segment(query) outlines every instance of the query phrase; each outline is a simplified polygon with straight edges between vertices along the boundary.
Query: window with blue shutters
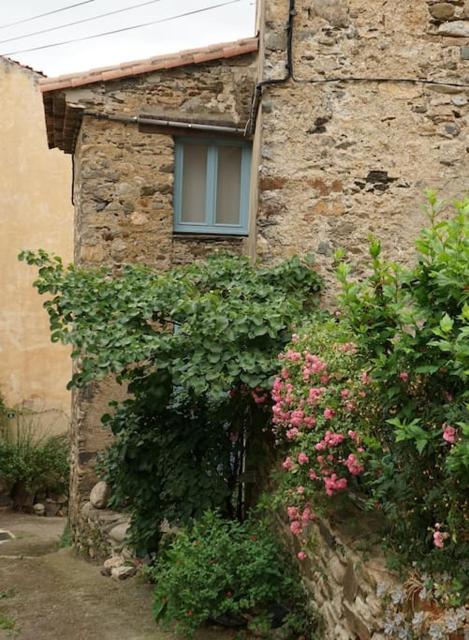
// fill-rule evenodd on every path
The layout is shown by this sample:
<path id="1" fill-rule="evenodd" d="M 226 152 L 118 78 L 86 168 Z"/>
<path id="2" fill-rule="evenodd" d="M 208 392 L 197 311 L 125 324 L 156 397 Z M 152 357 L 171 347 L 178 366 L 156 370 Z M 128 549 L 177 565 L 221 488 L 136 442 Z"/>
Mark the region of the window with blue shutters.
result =
<path id="1" fill-rule="evenodd" d="M 250 174 L 251 168 L 251 146 L 243 141 L 219 139 L 179 138 L 176 141 L 176 153 L 174 207 L 175 215 L 174 228 L 176 232 L 229 235 L 247 235 L 248 231 Z"/>

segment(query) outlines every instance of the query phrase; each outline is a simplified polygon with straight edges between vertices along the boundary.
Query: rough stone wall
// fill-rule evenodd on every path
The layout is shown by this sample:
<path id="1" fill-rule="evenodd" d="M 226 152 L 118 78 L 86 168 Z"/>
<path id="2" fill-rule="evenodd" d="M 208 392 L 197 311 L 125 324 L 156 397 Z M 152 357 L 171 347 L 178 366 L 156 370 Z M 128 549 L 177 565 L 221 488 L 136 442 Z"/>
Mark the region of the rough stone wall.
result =
<path id="1" fill-rule="evenodd" d="M 269 260 L 296 253 L 316 252 L 319 265 L 331 284 L 333 280 L 332 255 L 337 246 L 345 247 L 362 270 L 366 258 L 369 234 L 381 237 L 387 254 L 403 262 L 413 257 L 413 240 L 426 220 L 421 208 L 424 188 L 438 188 L 447 200 L 467 193 L 469 161 L 467 140 L 469 105 L 469 5 L 462 0 L 439 2 L 431 0 L 297 0 L 293 42 L 294 80 L 265 88 L 262 106 L 262 156 L 258 221 L 257 255 Z M 289 0 L 265 0 L 262 41 L 266 51 L 263 78 L 284 78 L 285 70 Z"/>
<path id="2" fill-rule="evenodd" d="M 403 582 L 399 575 L 388 568 L 386 559 L 376 543 L 382 534 L 380 518 L 350 506 L 326 520 L 322 519 L 312 524 L 301 542 L 290 534 L 288 525 L 279 520 L 279 528 L 293 555 L 302 550 L 307 557 L 298 563 L 304 585 L 319 619 L 320 629 L 317 636 L 324 640 L 397 640 L 403 638 L 418 638 L 422 640 L 466 640 L 469 636 L 469 607 L 461 607 L 457 610 L 440 608 L 415 577 Z"/>
<path id="3" fill-rule="evenodd" d="M 136 125 L 85 116 L 77 142 L 75 154 L 75 263 L 87 266 L 108 265 L 117 271 L 124 263 L 141 263 L 164 269 L 174 265 L 187 263 L 217 251 L 246 252 L 247 238 L 177 235 L 173 233 L 174 136 L 169 133 L 142 131 Z M 68 91 L 66 98 L 68 102 L 85 106 L 88 111 L 106 114 L 133 116 L 144 114 L 178 119 L 187 118 L 243 127 L 247 122 L 255 77 L 254 56 L 248 55 L 228 60 L 174 69 Z M 96 455 L 109 441 L 110 435 L 101 427 L 100 418 L 107 410 L 108 400 L 123 397 L 123 390 L 110 380 L 74 393 L 73 410 L 73 438 L 70 519 L 80 538 L 80 506 L 96 480 L 94 470 Z"/>
<path id="4" fill-rule="evenodd" d="M 368 543 L 370 531 L 362 514 L 358 531 L 348 522 L 348 526 L 331 526 L 331 522 L 321 521 L 311 526 L 307 543 L 302 542 L 302 549 L 307 549 L 307 558 L 299 563 L 300 570 L 306 590 L 310 593 L 321 624 L 321 640 L 382 640 L 386 614 L 386 602 L 383 596 L 400 587 L 397 576 L 388 570 L 384 560 L 376 551 L 368 552 L 366 561 L 363 546 Z M 293 553 L 297 553 L 300 548 L 297 538 L 293 539 L 287 527 L 282 522 L 281 527 Z"/>

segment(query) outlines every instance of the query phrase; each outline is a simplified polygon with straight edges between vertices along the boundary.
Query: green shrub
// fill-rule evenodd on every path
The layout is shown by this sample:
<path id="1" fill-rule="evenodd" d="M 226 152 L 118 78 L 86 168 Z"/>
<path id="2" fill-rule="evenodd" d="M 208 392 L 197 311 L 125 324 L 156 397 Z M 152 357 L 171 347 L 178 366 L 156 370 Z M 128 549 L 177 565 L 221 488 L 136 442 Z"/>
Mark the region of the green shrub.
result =
<path id="1" fill-rule="evenodd" d="M 4 480 L 13 487 L 20 487 L 32 495 L 39 491 L 52 491 L 56 493 L 66 493 L 68 488 L 69 462 L 69 456 L 68 437 L 61 436 L 36 437 L 30 425 L 20 425 L 5 437 L 0 437 L 0 479 Z"/>
<path id="2" fill-rule="evenodd" d="M 218 255 L 201 262 L 161 272 L 138 266 L 126 267 L 118 278 L 104 270 L 64 269 L 60 260 L 41 252 L 23 254 L 23 258 L 39 268 L 38 291 L 52 295 L 45 304 L 49 313 L 53 339 L 73 345 L 73 355 L 81 362 L 72 384 L 83 385 L 112 373 L 129 384 L 130 398 L 104 419 L 115 435 L 114 445 L 102 461 L 103 474 L 112 487 L 115 503 L 125 504 L 131 510 L 133 541 L 140 552 L 156 550 L 162 521 L 185 524 L 208 508 L 218 508 L 227 516 L 245 517 L 245 504 L 268 459 L 269 392 L 278 367 L 277 355 L 290 340 L 293 325 L 317 308 L 322 281 L 307 260 L 293 258 L 271 268 L 254 266 L 245 258 Z M 241 480 L 246 459 L 252 481 L 248 491 Z"/>
<path id="3" fill-rule="evenodd" d="M 175 624 L 178 631 L 190 636 L 205 622 L 226 618 L 248 624 L 254 629 L 270 628 L 274 610 L 280 606 L 290 610 L 290 614 L 296 610 L 301 611 L 304 598 L 298 577 L 287 562 L 283 550 L 272 533 L 260 524 L 228 521 L 208 511 L 191 529 L 182 529 L 162 552 L 150 574 L 155 583 L 154 614 L 157 621 L 168 624 Z M 303 618 L 301 624 L 306 625 Z"/>

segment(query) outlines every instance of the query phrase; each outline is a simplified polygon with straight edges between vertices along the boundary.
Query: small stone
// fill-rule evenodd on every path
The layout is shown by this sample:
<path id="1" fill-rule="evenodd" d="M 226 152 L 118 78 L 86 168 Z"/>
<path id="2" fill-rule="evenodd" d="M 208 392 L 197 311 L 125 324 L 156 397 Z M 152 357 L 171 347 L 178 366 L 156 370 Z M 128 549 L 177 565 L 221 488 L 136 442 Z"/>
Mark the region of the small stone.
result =
<path id="1" fill-rule="evenodd" d="M 440 25 L 438 32 L 441 36 L 442 35 L 457 37 L 469 37 L 469 21 L 464 21 L 460 20 L 458 21 L 450 22 L 446 22 Z"/>
<path id="2" fill-rule="evenodd" d="M 329 570 L 332 576 L 337 584 L 341 585 L 343 581 L 345 573 L 345 568 L 343 564 L 342 564 L 337 556 L 333 556 L 329 562 Z"/>
<path id="3" fill-rule="evenodd" d="M 98 509 L 102 509 L 106 507 L 108 501 L 110 496 L 110 489 L 106 482 L 100 480 L 93 488 L 90 495 L 90 502 L 93 507 Z"/>
<path id="4" fill-rule="evenodd" d="M 114 543 L 122 544 L 126 537 L 130 527 L 130 523 L 124 523 L 114 526 L 109 533 L 109 536 Z"/>
<path id="5" fill-rule="evenodd" d="M 123 566 L 125 561 L 122 557 L 118 556 L 113 556 L 107 559 L 103 564 L 101 571 L 101 575 L 106 576 L 111 576 L 112 570 Z"/>
<path id="6" fill-rule="evenodd" d="M 429 6 L 429 10 L 433 18 L 437 20 L 447 20 L 453 17 L 455 9 L 453 5 L 446 2 L 442 2 Z"/>
<path id="7" fill-rule="evenodd" d="M 318 246 L 317 251 L 318 254 L 325 255 L 327 256 L 331 254 L 331 247 L 329 243 L 324 241 L 321 241 Z"/>
<path id="8" fill-rule="evenodd" d="M 347 602 L 344 602 L 344 610 L 345 616 L 352 630 L 360 640 L 371 640 L 372 634 L 368 625 L 354 610 Z"/>
<path id="9" fill-rule="evenodd" d="M 123 565 L 118 567 L 114 567 L 111 571 L 111 577 L 117 581 L 126 579 L 134 576 L 137 572 L 137 567 L 130 565 Z"/>
<path id="10" fill-rule="evenodd" d="M 40 516 L 44 516 L 46 509 L 45 505 L 41 503 L 37 503 L 33 505 L 33 510 L 35 515 Z"/>
<path id="11" fill-rule="evenodd" d="M 452 104 L 456 106 L 465 106 L 468 102 L 468 98 L 464 95 L 455 95 L 451 100 Z M 468 57 L 469 55 L 469 47 L 468 49 Z"/>
<path id="12" fill-rule="evenodd" d="M 344 599 L 352 603 L 355 599 L 358 591 L 358 584 L 353 564 L 350 560 L 349 562 L 344 576 L 343 584 L 344 588 Z"/>
<path id="13" fill-rule="evenodd" d="M 463 47 L 461 47 L 461 59 L 464 60 L 469 60 L 469 47 L 467 46 Z"/>
<path id="14" fill-rule="evenodd" d="M 110 570 L 114 568 L 122 566 L 125 562 L 121 556 L 113 556 L 109 558 L 103 563 L 103 567 Z"/>

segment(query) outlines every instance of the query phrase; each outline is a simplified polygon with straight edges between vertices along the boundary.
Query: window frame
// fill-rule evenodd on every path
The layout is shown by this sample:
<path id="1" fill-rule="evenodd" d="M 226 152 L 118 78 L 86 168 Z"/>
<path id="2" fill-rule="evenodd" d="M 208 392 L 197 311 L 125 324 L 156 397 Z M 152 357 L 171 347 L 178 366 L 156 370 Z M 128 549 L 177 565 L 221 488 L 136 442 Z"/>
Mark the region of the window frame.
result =
<path id="1" fill-rule="evenodd" d="M 215 138 L 195 137 L 178 137 L 175 141 L 174 209 L 174 232 L 181 233 L 247 236 L 249 223 L 251 169 L 251 160 L 252 154 L 250 142 L 243 140 L 213 137 Z M 218 148 L 228 146 L 242 148 L 241 165 L 241 171 L 239 224 L 216 224 L 216 215 L 218 170 Z M 184 147 L 191 144 L 208 146 L 205 190 L 206 202 L 205 221 L 198 223 L 182 221 L 182 199 L 184 172 Z"/>

